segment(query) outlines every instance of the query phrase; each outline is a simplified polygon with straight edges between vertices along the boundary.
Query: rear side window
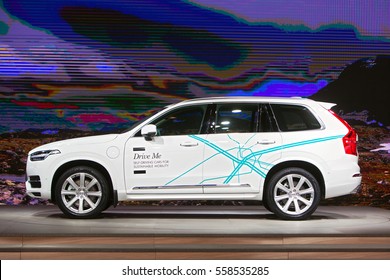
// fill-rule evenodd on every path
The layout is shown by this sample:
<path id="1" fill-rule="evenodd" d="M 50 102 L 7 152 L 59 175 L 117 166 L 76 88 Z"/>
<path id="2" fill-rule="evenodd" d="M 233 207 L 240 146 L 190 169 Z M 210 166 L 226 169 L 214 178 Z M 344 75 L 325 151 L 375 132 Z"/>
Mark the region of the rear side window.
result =
<path id="1" fill-rule="evenodd" d="M 275 104 L 271 104 L 272 109 L 276 118 L 280 131 L 298 131 L 318 129 L 321 128 L 321 124 L 318 121 L 310 111 L 309 109 L 303 106 L 295 105 Z"/>
<path id="2" fill-rule="evenodd" d="M 262 104 L 264 105 L 260 105 L 259 117 L 258 132 L 278 132 L 277 126 L 271 110 L 270 111 L 270 107 L 268 105 Z"/>
<path id="3" fill-rule="evenodd" d="M 258 104 L 238 104 L 234 105 L 230 104 L 221 104 L 217 106 L 215 128 L 215 133 L 239 133 L 252 132 L 256 131 L 256 127 L 258 108 Z"/>

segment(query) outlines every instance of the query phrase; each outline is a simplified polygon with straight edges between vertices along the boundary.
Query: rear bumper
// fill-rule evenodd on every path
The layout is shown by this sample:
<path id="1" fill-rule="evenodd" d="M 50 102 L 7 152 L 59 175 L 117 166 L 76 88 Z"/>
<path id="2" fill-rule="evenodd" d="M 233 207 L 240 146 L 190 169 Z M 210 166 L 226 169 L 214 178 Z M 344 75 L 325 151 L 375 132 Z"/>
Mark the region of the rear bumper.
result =
<path id="1" fill-rule="evenodd" d="M 335 164 L 334 168 L 329 174 L 328 178 L 325 182 L 326 188 L 325 198 L 329 198 L 341 196 L 351 194 L 357 193 L 360 189 L 361 185 L 362 177 L 361 178 L 360 168 L 357 163 L 353 163 L 349 162 L 348 164 Z"/>

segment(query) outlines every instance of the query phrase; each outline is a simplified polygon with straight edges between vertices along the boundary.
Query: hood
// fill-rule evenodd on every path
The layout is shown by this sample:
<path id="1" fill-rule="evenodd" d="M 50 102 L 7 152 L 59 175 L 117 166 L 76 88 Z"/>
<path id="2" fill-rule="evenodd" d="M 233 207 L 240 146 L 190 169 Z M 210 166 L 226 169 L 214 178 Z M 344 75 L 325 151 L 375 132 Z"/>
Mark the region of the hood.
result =
<path id="1" fill-rule="evenodd" d="M 118 135 L 119 134 L 108 134 L 106 135 L 90 136 L 86 137 L 76 138 L 66 140 L 58 141 L 50 143 L 37 147 L 30 151 L 30 153 L 36 152 L 37 151 L 55 149 L 59 149 L 62 147 L 64 147 L 76 145 L 88 145 L 99 144 L 109 142 L 115 139 Z"/>

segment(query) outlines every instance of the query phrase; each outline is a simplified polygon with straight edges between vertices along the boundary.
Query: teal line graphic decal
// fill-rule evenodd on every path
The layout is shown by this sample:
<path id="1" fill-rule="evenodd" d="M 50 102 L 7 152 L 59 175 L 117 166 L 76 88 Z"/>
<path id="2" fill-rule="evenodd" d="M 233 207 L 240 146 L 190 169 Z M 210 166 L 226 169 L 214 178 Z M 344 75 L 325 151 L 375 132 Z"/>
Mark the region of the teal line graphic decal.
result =
<path id="1" fill-rule="evenodd" d="M 208 147 L 216 151 L 216 153 L 210 156 L 173 179 L 164 185 L 169 185 L 191 171 L 201 166 L 208 161 L 217 156 L 223 156 L 232 161 L 233 168 L 226 175 L 213 178 L 206 178 L 199 184 L 204 184 L 205 182 L 220 179 L 224 179 L 223 184 L 228 184 L 233 178 L 237 177 L 239 183 L 240 181 L 240 177 L 254 172 L 263 178 L 265 178 L 267 173 L 273 166 L 272 164 L 262 161 L 261 158 L 263 155 L 295 147 L 313 144 L 338 139 L 343 137 L 343 135 L 339 135 L 327 137 L 311 139 L 277 146 L 271 148 L 260 150 L 255 150 L 255 146 L 259 145 L 256 140 L 251 146 L 248 146 L 253 138 L 257 134 L 253 134 L 242 144 L 238 141 L 232 138 L 231 135 L 227 135 L 228 140 L 232 142 L 237 146 L 226 150 L 211 142 L 197 135 L 189 135 L 189 137 L 198 141 L 204 144 Z M 242 171 L 245 166 L 248 170 Z"/>

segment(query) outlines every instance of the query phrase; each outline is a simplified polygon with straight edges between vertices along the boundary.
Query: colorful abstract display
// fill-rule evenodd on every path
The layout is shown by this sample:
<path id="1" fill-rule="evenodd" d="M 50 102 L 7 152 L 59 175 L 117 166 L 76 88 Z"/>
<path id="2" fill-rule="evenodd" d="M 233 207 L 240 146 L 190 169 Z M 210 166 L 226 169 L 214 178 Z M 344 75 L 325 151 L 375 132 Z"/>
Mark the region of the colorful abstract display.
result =
<path id="1" fill-rule="evenodd" d="M 362 121 L 389 127 L 388 104 L 390 89 L 390 0 L 347 1 L 325 0 L 290 1 L 280 0 L 248 1 L 222 0 L 50 0 L 45 1 L 17 0 L 2 0 L 0 4 L 0 133 L 29 130 L 39 131 L 44 134 L 55 134 L 58 130 L 72 129 L 88 131 L 113 131 L 125 128 L 147 115 L 150 110 L 185 99 L 199 97 L 235 95 L 256 96 L 299 96 L 334 102 L 346 113 L 368 112 Z"/>

